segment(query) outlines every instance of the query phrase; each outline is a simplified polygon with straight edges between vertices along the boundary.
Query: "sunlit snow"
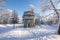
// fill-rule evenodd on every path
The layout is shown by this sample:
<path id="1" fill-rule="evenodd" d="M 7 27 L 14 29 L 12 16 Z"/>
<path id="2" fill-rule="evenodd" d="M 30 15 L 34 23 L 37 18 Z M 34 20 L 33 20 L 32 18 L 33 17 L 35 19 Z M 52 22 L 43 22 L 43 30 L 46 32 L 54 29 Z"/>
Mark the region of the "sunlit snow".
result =
<path id="1" fill-rule="evenodd" d="M 60 39 L 60 35 L 57 34 L 57 25 L 36 25 L 35 28 L 25 28 L 24 29 L 23 24 L 14 24 L 16 25 L 12 24 L 8 24 L 4 25 L 0 25 L 0 40 L 59 40 Z"/>

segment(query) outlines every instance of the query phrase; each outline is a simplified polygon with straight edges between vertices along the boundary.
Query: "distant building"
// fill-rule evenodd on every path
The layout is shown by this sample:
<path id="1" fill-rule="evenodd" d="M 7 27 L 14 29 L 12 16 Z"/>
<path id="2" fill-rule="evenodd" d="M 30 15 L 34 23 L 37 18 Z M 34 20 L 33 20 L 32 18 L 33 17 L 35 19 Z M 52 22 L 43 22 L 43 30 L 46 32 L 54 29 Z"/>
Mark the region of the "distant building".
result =
<path id="1" fill-rule="evenodd" d="M 33 11 L 25 11 L 23 16 L 24 26 L 25 27 L 34 27 L 35 25 L 35 16 Z"/>

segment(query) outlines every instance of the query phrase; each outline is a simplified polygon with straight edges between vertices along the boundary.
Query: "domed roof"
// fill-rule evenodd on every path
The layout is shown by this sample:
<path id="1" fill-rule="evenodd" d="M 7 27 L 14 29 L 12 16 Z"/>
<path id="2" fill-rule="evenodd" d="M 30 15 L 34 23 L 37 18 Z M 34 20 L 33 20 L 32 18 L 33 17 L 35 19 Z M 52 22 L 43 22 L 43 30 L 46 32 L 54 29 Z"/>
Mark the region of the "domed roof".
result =
<path id="1" fill-rule="evenodd" d="M 24 14 L 28 14 L 26 13 L 30 14 L 28 13 L 34 14 L 34 12 L 32 11 L 25 11 Z"/>
<path id="2" fill-rule="evenodd" d="M 25 17 L 27 15 L 33 15 L 34 17 L 34 12 L 32 11 L 25 11 L 24 13 Z"/>

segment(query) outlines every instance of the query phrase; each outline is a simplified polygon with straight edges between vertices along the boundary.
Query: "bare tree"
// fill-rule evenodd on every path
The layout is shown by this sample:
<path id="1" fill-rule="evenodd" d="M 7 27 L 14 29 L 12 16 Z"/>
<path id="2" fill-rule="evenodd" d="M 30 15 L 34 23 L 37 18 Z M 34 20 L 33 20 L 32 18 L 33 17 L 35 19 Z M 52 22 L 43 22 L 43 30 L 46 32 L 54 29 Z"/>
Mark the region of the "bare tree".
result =
<path id="1" fill-rule="evenodd" d="M 52 0 L 47 0 L 42 0 L 40 3 L 41 6 L 40 6 L 43 12 L 44 11 L 49 10 L 53 10 L 54 8 L 52 6 L 50 1 Z M 53 5 L 57 6 L 58 3 L 59 5 L 60 1 L 60 0 L 53 0 L 51 1 L 53 2 Z"/>
<path id="2" fill-rule="evenodd" d="M 59 21 L 60 23 L 59 19 L 59 17 L 60 19 L 59 14 L 57 10 L 56 6 L 60 1 L 60 0 L 44 0 L 46 1 L 41 3 L 43 4 L 44 2 L 44 5 L 42 5 L 42 10 L 44 11 L 51 10 L 55 10 L 53 11 L 57 14 L 58 18 L 58 26 L 59 24 L 58 30 L 58 34 L 60 34 L 60 25 Z"/>
<path id="3" fill-rule="evenodd" d="M 52 1 L 53 0 L 50 0 L 50 2 L 52 6 L 54 9 L 54 10 L 56 13 L 58 17 L 58 21 L 59 23 L 59 14 Z M 60 23 L 57 24 L 59 25 L 58 34 L 60 34 Z"/>
<path id="4" fill-rule="evenodd" d="M 58 17 L 59 20 L 59 14 L 56 8 L 55 7 L 55 6 L 52 1 L 53 0 L 50 0 L 50 2 L 52 6 Z"/>

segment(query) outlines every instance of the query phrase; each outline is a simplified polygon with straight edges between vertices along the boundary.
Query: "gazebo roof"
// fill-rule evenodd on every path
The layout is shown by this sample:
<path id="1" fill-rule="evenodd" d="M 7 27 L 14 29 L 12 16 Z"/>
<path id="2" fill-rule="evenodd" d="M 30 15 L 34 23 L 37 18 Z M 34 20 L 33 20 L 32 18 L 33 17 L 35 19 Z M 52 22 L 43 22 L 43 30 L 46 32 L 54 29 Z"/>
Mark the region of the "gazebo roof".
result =
<path id="1" fill-rule="evenodd" d="M 30 13 L 33 14 L 35 13 L 32 11 L 25 11 L 24 14 Z"/>

